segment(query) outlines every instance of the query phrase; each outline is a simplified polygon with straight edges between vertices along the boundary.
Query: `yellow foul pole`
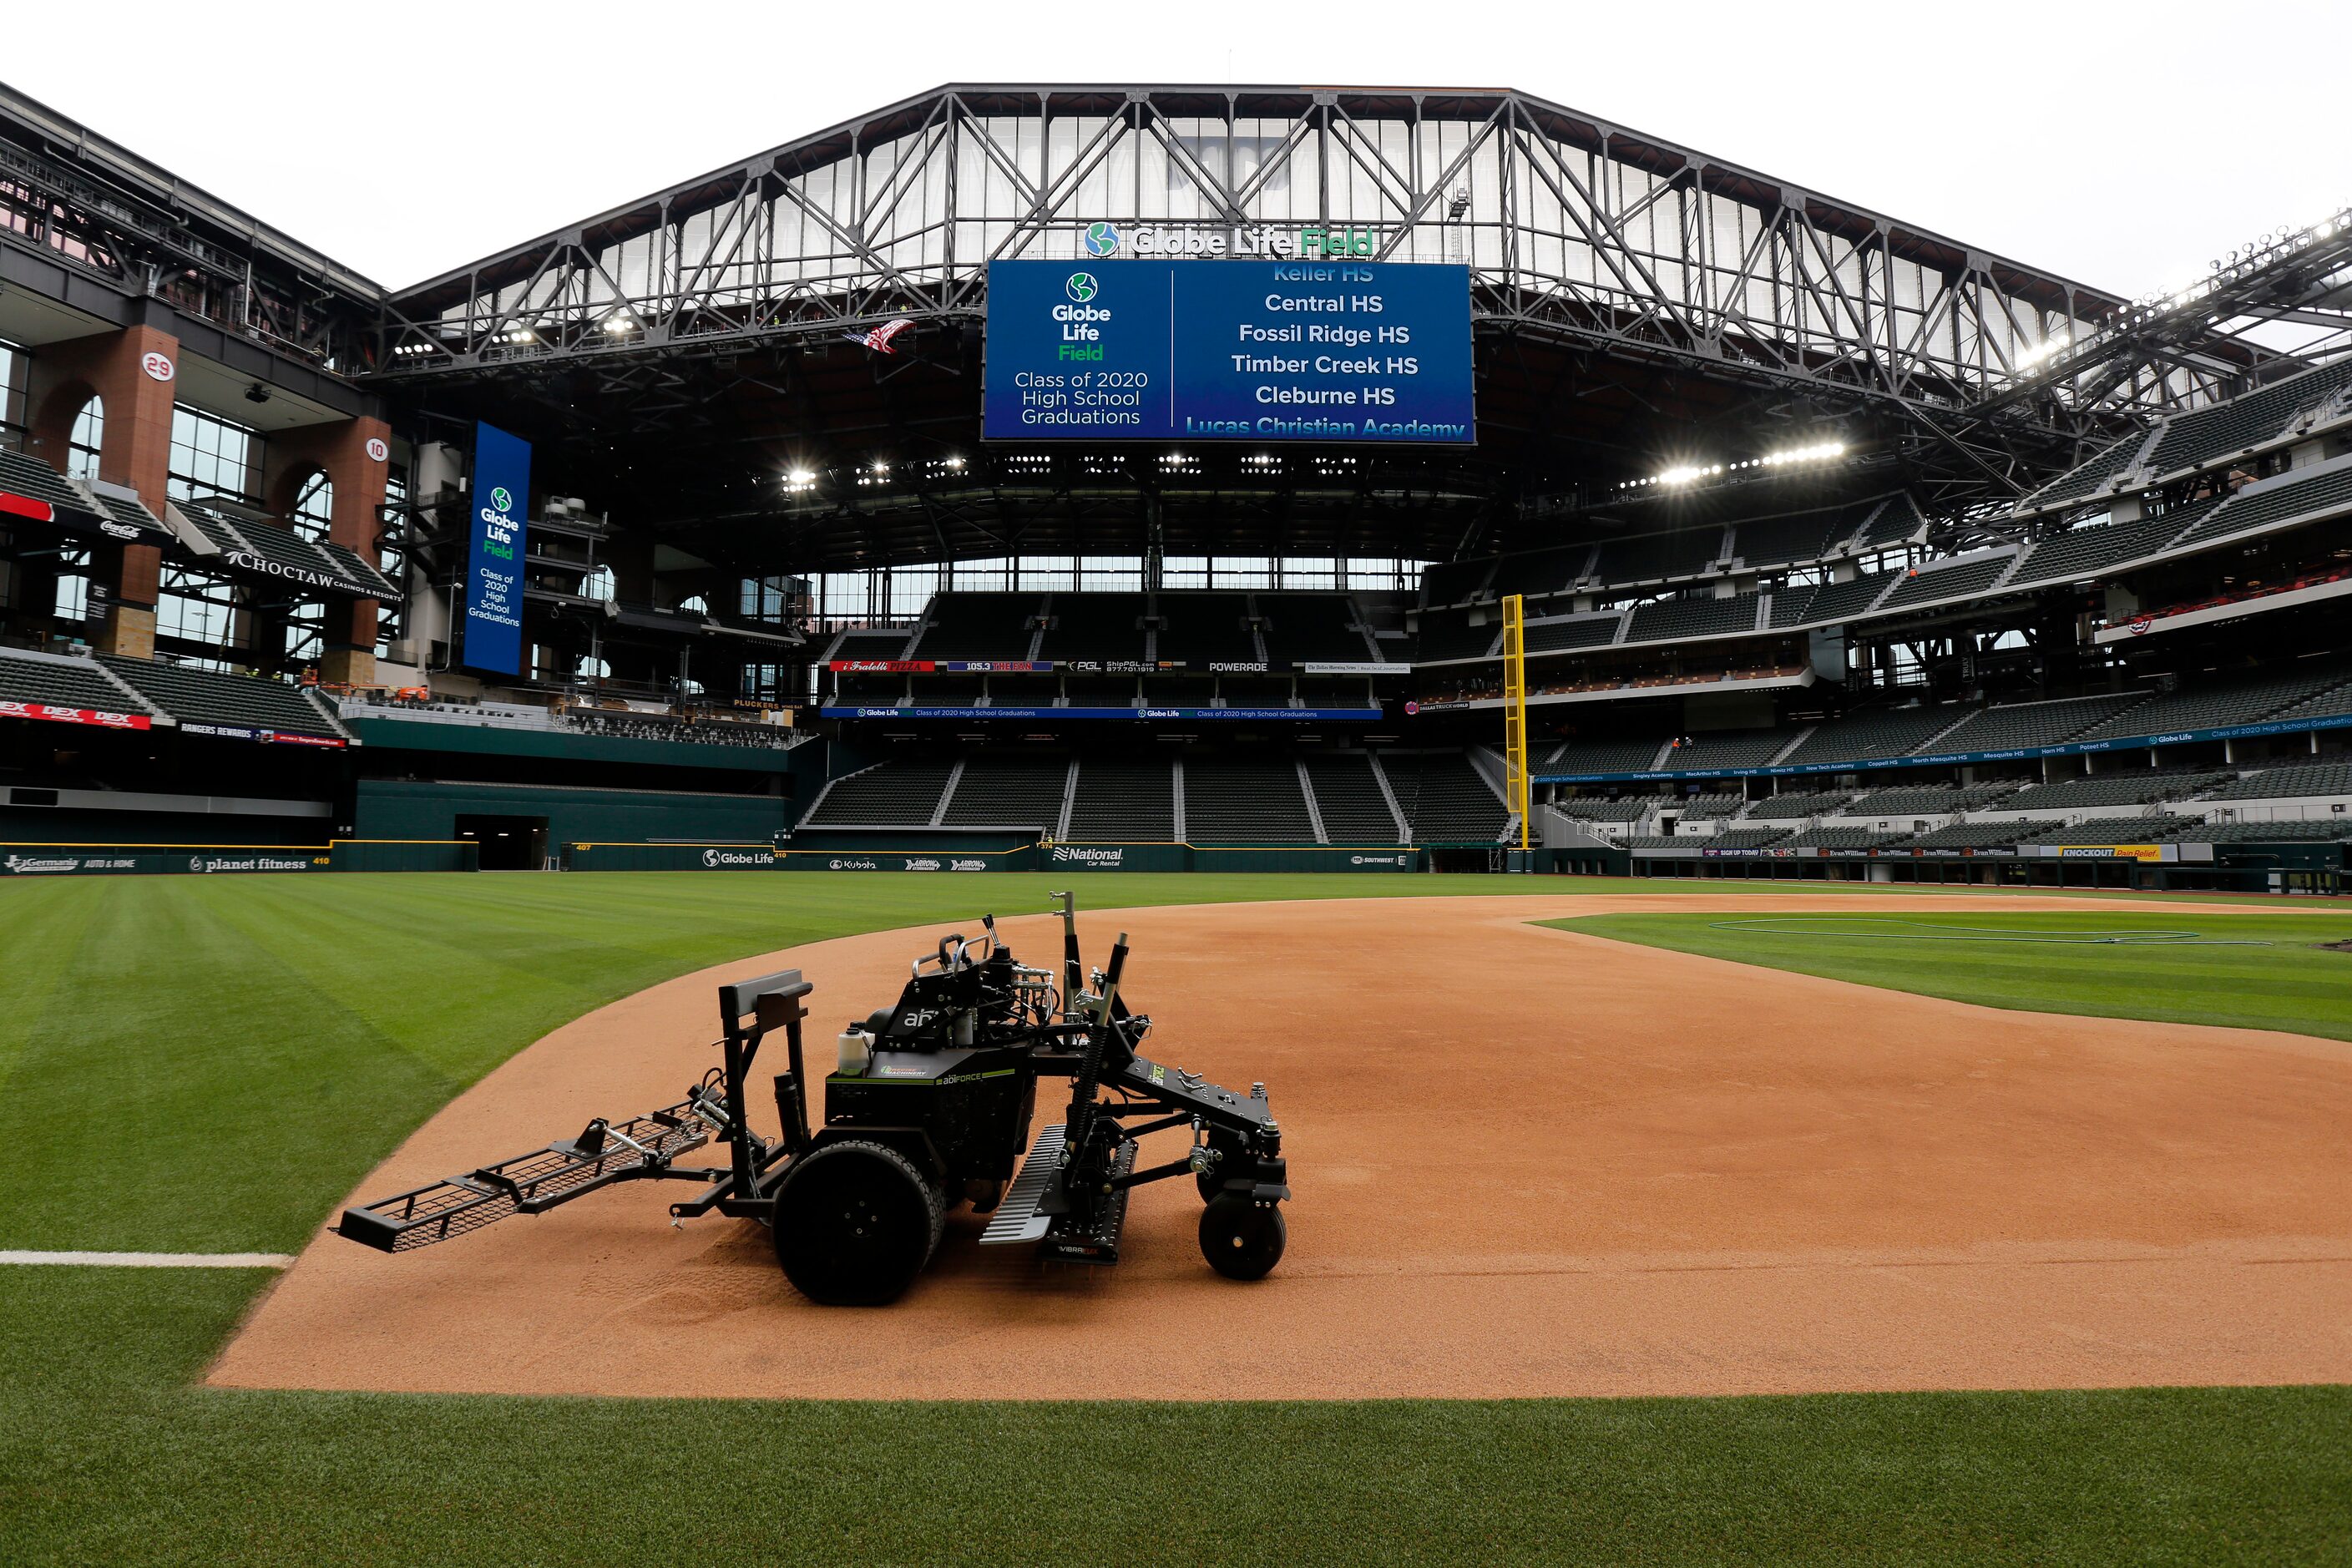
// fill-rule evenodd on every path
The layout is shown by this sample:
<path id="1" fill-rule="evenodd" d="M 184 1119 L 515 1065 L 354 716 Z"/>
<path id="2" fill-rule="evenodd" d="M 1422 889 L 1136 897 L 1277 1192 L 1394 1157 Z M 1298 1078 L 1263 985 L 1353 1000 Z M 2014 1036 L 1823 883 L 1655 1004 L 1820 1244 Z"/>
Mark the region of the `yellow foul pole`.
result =
<path id="1" fill-rule="evenodd" d="M 1525 852 L 1530 846 L 1531 793 L 1528 761 L 1523 597 L 1516 594 L 1503 598 L 1507 786 L 1507 805 L 1519 816 L 1518 847 Z"/>

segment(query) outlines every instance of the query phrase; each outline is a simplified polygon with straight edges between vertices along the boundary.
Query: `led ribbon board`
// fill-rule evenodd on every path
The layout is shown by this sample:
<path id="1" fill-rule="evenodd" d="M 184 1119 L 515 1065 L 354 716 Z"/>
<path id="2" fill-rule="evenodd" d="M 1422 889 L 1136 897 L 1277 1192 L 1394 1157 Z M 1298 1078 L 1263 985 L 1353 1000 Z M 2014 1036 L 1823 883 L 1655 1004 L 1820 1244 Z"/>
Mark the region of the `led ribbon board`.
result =
<path id="1" fill-rule="evenodd" d="M 525 540 L 531 448 L 530 443 L 486 423 L 477 423 L 464 626 L 464 661 L 469 668 L 507 674 L 520 673 L 522 594 L 521 571 Z"/>
<path id="2" fill-rule="evenodd" d="M 1475 441 L 1468 275 L 1465 266 L 1354 261 L 1167 261 L 1108 258 L 1097 261 L 1001 261 L 989 263 L 983 437 L 995 440 L 1312 441 L 1372 444 L 1471 445 Z"/>

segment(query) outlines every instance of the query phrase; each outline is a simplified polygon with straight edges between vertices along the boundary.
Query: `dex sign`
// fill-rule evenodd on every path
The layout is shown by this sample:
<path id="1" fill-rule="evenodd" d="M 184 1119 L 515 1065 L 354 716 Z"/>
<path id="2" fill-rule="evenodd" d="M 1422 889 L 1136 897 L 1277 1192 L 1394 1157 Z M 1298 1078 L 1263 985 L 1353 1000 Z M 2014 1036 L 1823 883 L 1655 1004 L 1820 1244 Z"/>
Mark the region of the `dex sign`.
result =
<path id="1" fill-rule="evenodd" d="M 478 423 L 471 498 L 474 506 L 469 527 L 468 567 L 464 616 L 464 662 L 470 668 L 510 675 L 520 673 L 522 589 L 521 577 L 531 449 L 529 443 L 486 423 Z"/>

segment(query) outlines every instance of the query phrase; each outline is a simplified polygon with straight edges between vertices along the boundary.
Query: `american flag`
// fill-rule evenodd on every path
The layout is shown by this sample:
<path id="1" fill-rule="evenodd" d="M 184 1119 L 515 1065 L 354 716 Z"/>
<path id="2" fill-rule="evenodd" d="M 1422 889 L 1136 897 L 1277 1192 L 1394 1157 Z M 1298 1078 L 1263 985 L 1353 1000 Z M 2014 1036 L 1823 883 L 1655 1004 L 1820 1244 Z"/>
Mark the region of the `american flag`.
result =
<path id="1" fill-rule="evenodd" d="M 909 318 L 894 318 L 865 333 L 844 333 L 846 340 L 887 355 L 896 352 L 890 344 L 896 337 L 913 324 Z"/>

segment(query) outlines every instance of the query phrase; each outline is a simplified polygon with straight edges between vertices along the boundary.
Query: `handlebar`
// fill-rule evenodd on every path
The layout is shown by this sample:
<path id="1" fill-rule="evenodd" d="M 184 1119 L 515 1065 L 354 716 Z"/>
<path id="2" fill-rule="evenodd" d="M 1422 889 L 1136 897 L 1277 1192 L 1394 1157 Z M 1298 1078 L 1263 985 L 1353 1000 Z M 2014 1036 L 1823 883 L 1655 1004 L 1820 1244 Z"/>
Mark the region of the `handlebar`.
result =
<path id="1" fill-rule="evenodd" d="M 916 957 L 910 963 L 910 973 L 916 976 L 921 975 L 927 964 L 936 964 L 940 973 L 951 973 L 961 968 L 977 966 L 987 963 L 998 952 L 998 942 L 992 918 L 983 918 L 984 932 L 980 938 L 968 938 L 960 932 L 952 932 L 940 938 L 933 954 Z"/>

